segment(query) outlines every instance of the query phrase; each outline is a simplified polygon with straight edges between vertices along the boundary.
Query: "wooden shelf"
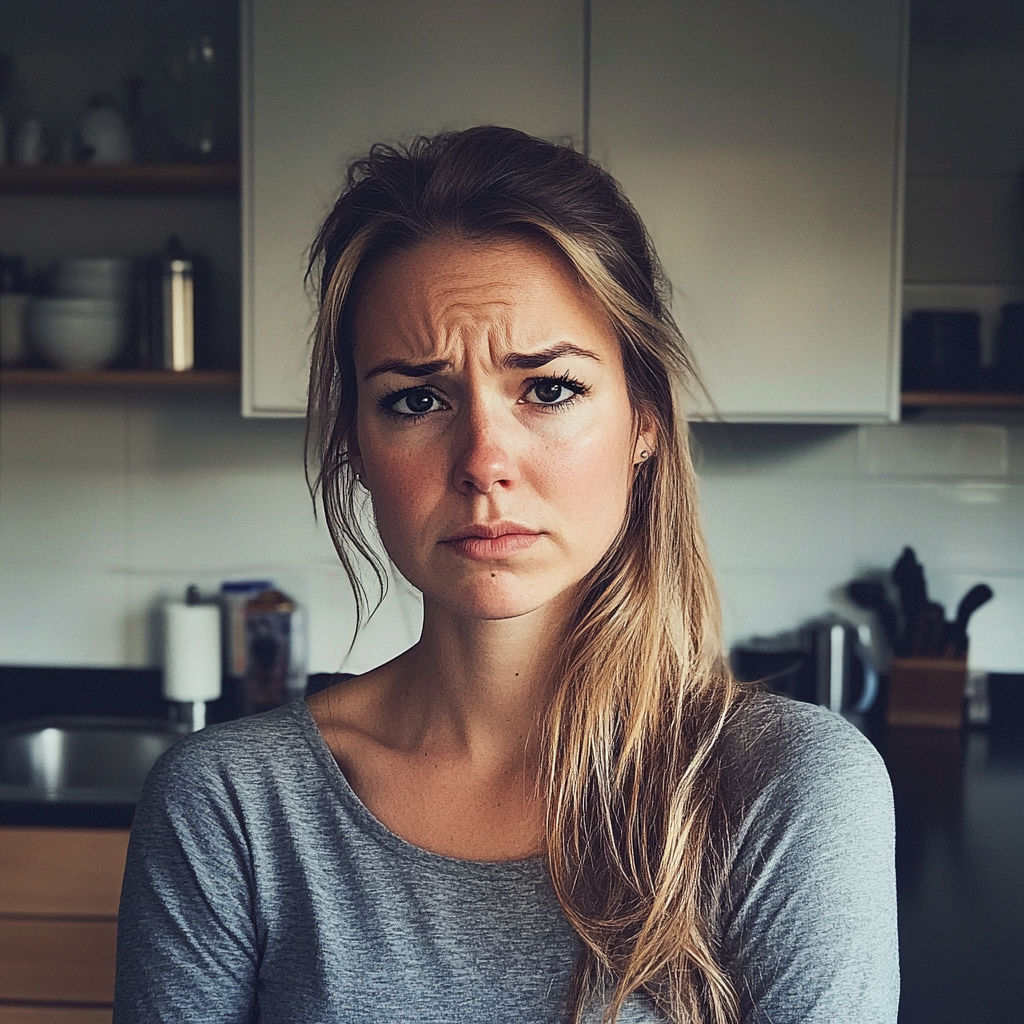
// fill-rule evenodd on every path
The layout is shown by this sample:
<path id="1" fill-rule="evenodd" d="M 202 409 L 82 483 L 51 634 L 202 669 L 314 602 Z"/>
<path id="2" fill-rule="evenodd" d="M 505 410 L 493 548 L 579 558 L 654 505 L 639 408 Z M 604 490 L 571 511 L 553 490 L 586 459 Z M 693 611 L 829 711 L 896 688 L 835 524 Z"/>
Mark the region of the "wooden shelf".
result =
<path id="1" fill-rule="evenodd" d="M 124 196 L 147 197 L 182 196 L 238 196 L 240 175 L 238 165 L 44 165 L 33 166 L 0 165 L 0 195 L 45 196 Z"/>
<path id="2" fill-rule="evenodd" d="M 240 373 L 236 371 L 186 371 L 182 372 L 132 369 L 77 372 L 32 368 L 5 368 L 0 371 L 0 386 L 9 386 L 33 388 L 154 390 L 178 390 L 238 391 L 240 385 Z"/>
<path id="3" fill-rule="evenodd" d="M 916 409 L 957 408 L 984 409 L 1015 409 L 1024 410 L 1024 393 L 984 393 L 962 392 L 904 392 L 901 397 L 901 403 L 904 410 Z"/>

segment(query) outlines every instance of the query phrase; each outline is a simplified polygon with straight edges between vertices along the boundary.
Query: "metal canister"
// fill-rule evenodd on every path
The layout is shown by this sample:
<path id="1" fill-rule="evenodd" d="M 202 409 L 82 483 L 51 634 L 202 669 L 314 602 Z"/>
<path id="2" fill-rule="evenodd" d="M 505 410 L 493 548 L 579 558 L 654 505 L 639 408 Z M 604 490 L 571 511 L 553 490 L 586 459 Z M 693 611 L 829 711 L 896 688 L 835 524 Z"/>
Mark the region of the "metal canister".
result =
<path id="1" fill-rule="evenodd" d="M 165 369 L 180 371 L 193 369 L 195 360 L 194 275 L 194 263 L 190 258 L 164 258 L 162 272 L 163 349 L 163 365 Z"/>
<path id="2" fill-rule="evenodd" d="M 186 252 L 179 237 L 173 234 L 162 252 L 146 261 L 145 286 L 140 323 L 139 342 L 139 366 L 178 371 L 191 370 L 196 364 L 196 296 L 197 258 L 194 254 Z"/>

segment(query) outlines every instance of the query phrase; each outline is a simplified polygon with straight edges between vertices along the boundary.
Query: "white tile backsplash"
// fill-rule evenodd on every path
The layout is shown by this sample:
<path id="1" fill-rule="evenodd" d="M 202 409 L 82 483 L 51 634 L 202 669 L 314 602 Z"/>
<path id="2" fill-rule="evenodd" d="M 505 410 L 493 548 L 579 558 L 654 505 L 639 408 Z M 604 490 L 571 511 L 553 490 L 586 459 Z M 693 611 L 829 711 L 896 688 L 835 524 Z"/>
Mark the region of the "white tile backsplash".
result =
<path id="1" fill-rule="evenodd" d="M 860 432 L 860 468 L 864 475 L 904 478 L 1004 478 L 1010 475 L 1010 428 L 1000 424 L 954 423 L 901 425 L 898 429 L 898 443 L 893 443 L 893 427 L 863 427 Z"/>
<path id="2" fill-rule="evenodd" d="M 702 520 L 711 558 L 716 570 L 741 569 L 788 571 L 814 569 L 840 571 L 851 562 L 854 554 L 856 484 L 851 480 L 823 476 L 819 478 L 750 476 L 726 477 L 709 474 L 700 481 Z"/>
<path id="3" fill-rule="evenodd" d="M 1018 485 L 950 481 L 939 483 L 865 481 L 861 487 L 857 529 L 857 547 L 869 561 L 883 565 L 892 564 L 904 544 L 912 545 L 926 568 L 933 571 L 1024 572 L 1024 486 Z"/>
<path id="4" fill-rule="evenodd" d="M 8 664 L 103 666 L 133 664 L 128 659 L 127 615 L 129 600 L 126 576 L 112 572 L 41 564 L 34 566 L 14 566 L 0 564 L 0 662 Z"/>
<path id="5" fill-rule="evenodd" d="M 29 467 L 19 464 L 0 467 L 0 567 L 18 567 L 49 566 L 68 570 L 114 570 L 127 564 L 126 512 L 127 482 L 124 473 L 104 467 L 84 468 L 63 466 L 49 473 L 40 465 Z"/>
<path id="6" fill-rule="evenodd" d="M 177 471 L 160 474 L 152 472 L 133 474 L 129 501 L 130 537 L 134 565 L 152 570 L 165 570 L 184 565 L 209 568 L 227 572 L 270 563 L 280 566 L 305 565 L 333 557 L 333 549 L 314 519 L 312 505 L 300 472 L 283 473 L 273 468 L 262 474 L 252 471 L 213 471 L 204 468 L 195 472 Z"/>
<path id="7" fill-rule="evenodd" d="M 174 396 L 5 393 L 0 404 L 0 663 L 148 665 L 159 661 L 155 619 L 161 600 L 181 595 L 190 582 L 211 593 L 226 579 L 268 577 L 305 604 L 309 615 L 309 669 L 364 671 L 415 642 L 422 618 L 419 596 L 400 577 L 351 649 L 354 602 L 322 521 L 315 522 L 302 470 L 303 424 L 287 420 L 242 420 L 233 397 L 211 395 Z M 997 593 L 971 624 L 971 662 L 978 668 L 1024 671 L 1024 423 L 963 420 L 859 428 L 698 424 L 693 433 L 708 547 L 719 578 L 727 640 L 781 631 L 838 606 L 842 584 L 862 572 L 886 570 L 909 543 L 924 561 L 933 594 L 950 609 L 973 582 L 986 581 Z"/>

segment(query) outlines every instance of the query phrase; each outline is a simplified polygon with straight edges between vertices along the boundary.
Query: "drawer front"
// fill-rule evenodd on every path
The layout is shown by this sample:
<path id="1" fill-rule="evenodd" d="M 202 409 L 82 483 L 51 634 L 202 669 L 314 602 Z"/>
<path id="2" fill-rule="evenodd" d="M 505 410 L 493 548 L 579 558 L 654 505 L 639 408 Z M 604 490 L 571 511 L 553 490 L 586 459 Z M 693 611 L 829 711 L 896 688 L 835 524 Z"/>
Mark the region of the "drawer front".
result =
<path id="1" fill-rule="evenodd" d="M 116 916 L 129 834 L 126 830 L 19 828 L 1 828 L 0 833 L 0 914 Z"/>
<path id="2" fill-rule="evenodd" d="M 51 1001 L 97 1003 L 111 1003 L 113 999 L 116 951 L 116 921 L 76 921 L 0 918 L 0 947 L 3 951 L 0 967 L 0 1000 Z"/>
<path id="3" fill-rule="evenodd" d="M 6 1006 L 0 1003 L 0 1024 L 112 1024 L 112 1011 L 109 1007 L 95 1008 L 31 1006 Z"/>

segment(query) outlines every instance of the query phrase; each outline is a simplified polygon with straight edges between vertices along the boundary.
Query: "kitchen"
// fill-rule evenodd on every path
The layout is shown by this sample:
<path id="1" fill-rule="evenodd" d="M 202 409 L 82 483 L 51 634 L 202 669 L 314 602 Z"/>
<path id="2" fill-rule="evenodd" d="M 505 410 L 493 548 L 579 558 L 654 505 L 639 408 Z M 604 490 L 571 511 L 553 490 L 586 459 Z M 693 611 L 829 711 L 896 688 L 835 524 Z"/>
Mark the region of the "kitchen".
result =
<path id="1" fill-rule="evenodd" d="M 411 641 L 418 627 L 417 599 L 399 581 L 350 653 L 352 602 L 326 533 L 314 520 L 302 473 L 303 424 L 292 418 L 240 418 L 238 392 L 8 386 L 5 379 L 0 411 L 0 665 L 150 668 L 161 660 L 154 619 L 161 600 L 182 595 L 189 583 L 214 594 L 225 579 L 269 578 L 307 609 L 309 671 L 365 670 Z M 694 428 L 705 528 L 722 590 L 728 641 L 786 630 L 837 605 L 844 582 L 866 571 L 887 569 L 908 542 L 926 565 L 931 594 L 949 607 L 978 579 L 990 583 L 997 596 L 972 619 L 970 665 L 979 672 L 1024 673 L 1024 424 L 1018 410 L 963 408 L 907 414 L 900 424 L 702 423 Z M 1012 5 L 914 4 L 910 38 L 903 279 L 908 285 L 1024 286 L 1024 232 L 1018 174 L 1024 165 L 1021 48 L 1024 31 Z M 152 198 L 0 196 L 0 249 L 42 261 L 57 256 L 92 255 L 101 236 L 104 252 L 153 252 L 173 230 L 211 259 L 219 289 L 217 338 L 232 339 L 213 361 L 230 370 L 240 331 L 241 232 L 238 199 L 215 195 Z M 35 53 L 78 52 L 79 95 L 62 100 L 70 112 L 91 90 L 113 88 L 98 67 L 130 65 L 118 52 L 141 48 L 129 31 L 118 41 L 116 28 L 124 7 L 111 3 L 111 19 L 93 31 L 68 17 L 36 12 L 49 31 L 67 33 L 46 46 L 36 31 Z M 180 5 L 181 30 L 230 40 L 237 31 L 235 11 L 221 11 L 214 26 L 202 24 L 200 5 Z M 93 58 L 76 51 L 76 38 L 89 39 Z M 905 1012 L 913 991 L 905 977 Z M 235 143 L 226 127 L 225 152 Z"/>

